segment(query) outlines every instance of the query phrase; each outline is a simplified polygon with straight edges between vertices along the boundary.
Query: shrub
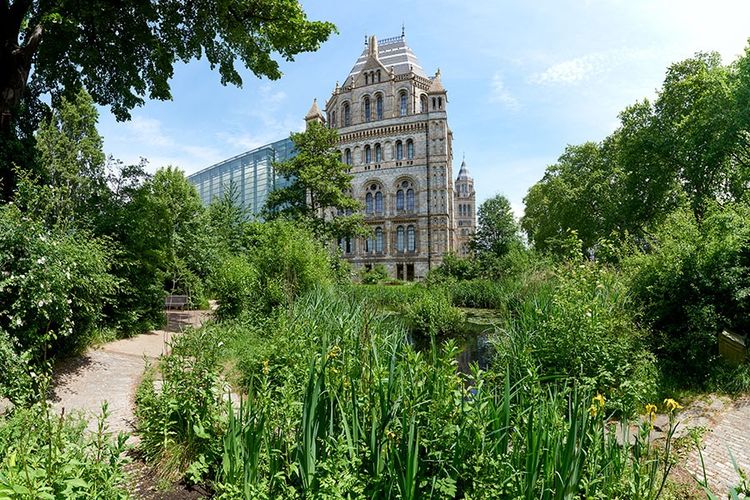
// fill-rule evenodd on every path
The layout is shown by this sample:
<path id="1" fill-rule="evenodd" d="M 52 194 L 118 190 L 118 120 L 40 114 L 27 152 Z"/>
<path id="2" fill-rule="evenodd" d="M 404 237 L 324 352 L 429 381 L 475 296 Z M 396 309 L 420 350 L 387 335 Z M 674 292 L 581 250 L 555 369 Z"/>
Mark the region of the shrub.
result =
<path id="1" fill-rule="evenodd" d="M 212 278 L 211 283 L 215 298 L 218 300 L 219 306 L 216 312 L 218 317 L 222 319 L 237 317 L 246 312 L 259 309 L 258 298 L 263 295 L 259 285 L 259 274 L 256 268 L 250 264 L 245 256 L 227 257 L 218 268 Z"/>
<path id="2" fill-rule="evenodd" d="M 520 370 L 518 375 L 539 369 L 542 375 L 577 379 L 590 389 L 606 395 L 612 409 L 628 413 L 655 396 L 657 378 L 654 361 L 646 348 L 644 333 L 636 328 L 633 320 L 628 292 L 623 279 L 618 273 L 591 263 L 583 264 L 570 263 L 558 267 L 556 277 L 544 287 L 538 287 L 515 306 L 499 339 L 500 344 L 497 349 L 500 365 Z"/>
<path id="3" fill-rule="evenodd" d="M 384 280 L 388 278 L 388 274 L 386 269 L 384 265 L 380 264 L 376 264 L 374 267 L 368 270 L 364 270 L 361 274 L 361 282 L 364 284 L 377 284 Z"/>
<path id="4" fill-rule="evenodd" d="M 12 204 L 0 208 L 0 301 L 6 308 L 0 315 L 0 329 L 5 330 L 21 352 L 27 352 L 29 361 L 35 366 L 62 353 L 77 350 L 87 345 L 93 332 L 102 325 L 103 309 L 114 293 L 117 283 L 109 273 L 109 259 L 102 243 L 84 233 L 46 230 L 38 223 L 23 215 Z"/>
<path id="5" fill-rule="evenodd" d="M 487 308 L 500 308 L 503 303 L 507 300 L 506 282 L 502 281 L 493 281 L 482 279 L 474 279 L 476 280 L 446 282 L 440 287 L 450 296 L 452 305 L 460 307 Z"/>
<path id="6" fill-rule="evenodd" d="M 452 306 L 447 296 L 440 291 L 431 290 L 404 306 L 404 315 L 411 329 L 415 333 L 425 335 L 452 335 L 460 332 L 465 322 L 465 314 L 459 309 Z"/>
<path id="7" fill-rule="evenodd" d="M 635 300 L 645 324 L 653 330 L 652 345 L 664 364 L 666 371 L 684 382 L 701 385 L 716 364 L 718 334 L 725 328 L 743 335 L 750 331 L 750 207 L 738 204 L 712 208 L 699 226 L 689 212 L 676 212 L 657 230 L 648 252 L 637 253 L 623 262 Z"/>

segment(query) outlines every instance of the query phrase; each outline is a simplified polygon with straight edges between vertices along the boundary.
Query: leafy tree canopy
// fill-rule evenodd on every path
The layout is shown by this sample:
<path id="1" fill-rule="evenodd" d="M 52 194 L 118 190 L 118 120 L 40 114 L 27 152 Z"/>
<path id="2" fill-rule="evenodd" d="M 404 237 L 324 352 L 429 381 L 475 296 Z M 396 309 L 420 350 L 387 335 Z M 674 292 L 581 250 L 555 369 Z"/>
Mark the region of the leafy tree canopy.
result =
<path id="1" fill-rule="evenodd" d="M 501 257 L 508 253 L 513 246 L 521 243 L 518 224 L 513 214 L 509 201 L 505 196 L 499 194 L 481 203 L 478 209 L 478 228 L 471 242 L 472 249 L 480 258 L 484 254 L 490 254 L 496 257 Z"/>
<path id="2" fill-rule="evenodd" d="M 290 180 L 290 185 L 271 192 L 264 207 L 264 216 L 271 219 L 282 216 L 297 220 L 310 227 L 316 237 L 323 239 L 344 237 L 362 233 L 362 215 L 352 213 L 362 208 L 361 204 L 350 195 L 352 175 L 348 173 L 349 166 L 341 162 L 341 153 L 337 148 L 338 134 L 335 129 L 331 129 L 313 121 L 304 132 L 291 134 L 297 153 L 294 157 L 287 161 L 274 164 L 276 172 Z"/>

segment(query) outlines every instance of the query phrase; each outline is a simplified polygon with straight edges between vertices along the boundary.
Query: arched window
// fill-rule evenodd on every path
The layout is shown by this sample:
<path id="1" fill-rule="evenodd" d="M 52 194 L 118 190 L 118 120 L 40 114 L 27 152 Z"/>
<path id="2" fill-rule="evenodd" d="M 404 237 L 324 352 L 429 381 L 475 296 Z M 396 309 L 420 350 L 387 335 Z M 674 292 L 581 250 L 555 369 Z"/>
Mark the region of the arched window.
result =
<path id="1" fill-rule="evenodd" d="M 436 100 L 436 99 L 434 96 L 432 99 L 432 105 L 433 109 L 437 109 Z"/>
<path id="2" fill-rule="evenodd" d="M 403 226 L 398 226 L 396 233 L 396 251 L 403 252 L 405 248 L 405 232 Z"/>
<path id="3" fill-rule="evenodd" d="M 412 224 L 407 227 L 407 251 L 412 252 L 416 250 L 415 232 L 415 228 Z"/>
<path id="4" fill-rule="evenodd" d="M 367 95 L 366 97 L 365 95 L 363 103 L 364 113 L 364 120 L 365 122 L 369 122 L 371 118 L 371 110 L 370 99 Z"/>
<path id="5" fill-rule="evenodd" d="M 384 248 L 384 243 L 383 232 L 382 228 L 378 227 L 375 231 L 375 252 L 378 253 L 382 253 Z"/>
<path id="6" fill-rule="evenodd" d="M 368 192 L 366 195 L 365 199 L 366 211 L 367 214 L 372 214 L 373 212 L 373 197 L 372 193 Z"/>
<path id="7" fill-rule="evenodd" d="M 383 199 L 383 195 L 381 191 L 377 191 L 374 198 L 375 200 L 375 213 L 380 214 L 384 213 Z"/>
<path id="8" fill-rule="evenodd" d="M 375 162 L 379 164 L 382 160 L 382 149 L 380 144 L 376 144 L 375 147 Z"/>
<path id="9" fill-rule="evenodd" d="M 420 98 L 420 112 L 423 113 L 428 112 L 428 101 L 427 96 L 423 94 Z"/>
<path id="10" fill-rule="evenodd" d="M 403 145 L 402 141 L 398 140 L 396 143 L 396 160 L 403 160 Z"/>
<path id="11" fill-rule="evenodd" d="M 408 140 L 407 141 L 407 159 L 412 160 L 414 157 L 414 145 L 413 141 L 410 139 Z"/>
<path id="12" fill-rule="evenodd" d="M 332 128 L 336 128 L 337 124 L 336 123 L 336 112 L 335 110 L 331 112 L 331 126 Z"/>
<path id="13" fill-rule="evenodd" d="M 410 188 L 406 190 L 406 210 L 409 212 L 413 212 L 415 209 L 414 190 Z"/>
<path id="14" fill-rule="evenodd" d="M 378 121 L 383 119 L 383 98 L 381 94 L 378 94 L 376 98 L 376 113 Z"/>
<path id="15" fill-rule="evenodd" d="M 407 93 L 404 91 L 402 91 L 399 96 L 400 102 L 400 116 L 406 116 L 407 114 Z"/>
<path id="16" fill-rule="evenodd" d="M 350 107 L 349 103 L 345 103 L 343 107 L 344 119 L 344 126 L 350 126 L 351 124 L 351 118 Z"/>
<path id="17" fill-rule="evenodd" d="M 373 238 L 372 236 L 368 236 L 365 240 L 365 253 L 369 253 L 373 252 L 374 246 L 373 242 Z"/>
<path id="18" fill-rule="evenodd" d="M 365 162 L 366 164 L 370 164 L 372 160 L 371 149 L 369 145 L 366 145 L 364 150 L 365 154 Z"/>
<path id="19" fill-rule="evenodd" d="M 379 70 L 377 70 L 377 80 L 379 84 L 381 81 L 381 71 Z"/>
<path id="20" fill-rule="evenodd" d="M 438 108 L 441 109 L 442 109 L 442 97 L 438 97 Z"/>
<path id="21" fill-rule="evenodd" d="M 365 73 L 365 85 L 369 84 L 368 83 L 368 80 L 369 74 L 367 73 Z"/>
<path id="22" fill-rule="evenodd" d="M 400 211 L 404 210 L 405 206 L 405 201 L 404 192 L 401 188 L 397 191 L 396 198 L 396 208 L 399 212 Z"/>
<path id="23" fill-rule="evenodd" d="M 345 151 L 344 159 L 346 164 L 351 166 L 352 164 L 352 155 L 351 150 L 347 148 Z"/>

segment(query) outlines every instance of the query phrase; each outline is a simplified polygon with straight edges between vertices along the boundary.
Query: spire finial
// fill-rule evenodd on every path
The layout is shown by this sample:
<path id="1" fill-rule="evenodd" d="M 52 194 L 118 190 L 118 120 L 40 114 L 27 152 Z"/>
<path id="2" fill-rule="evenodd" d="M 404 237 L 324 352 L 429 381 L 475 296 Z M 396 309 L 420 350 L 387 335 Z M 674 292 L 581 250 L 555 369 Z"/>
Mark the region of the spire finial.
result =
<path id="1" fill-rule="evenodd" d="M 364 36 L 364 44 L 367 48 L 368 44 L 368 37 L 366 33 Z"/>
<path id="2" fill-rule="evenodd" d="M 402 22 L 402 30 L 401 37 L 404 38 L 405 36 L 405 25 L 403 21 Z"/>

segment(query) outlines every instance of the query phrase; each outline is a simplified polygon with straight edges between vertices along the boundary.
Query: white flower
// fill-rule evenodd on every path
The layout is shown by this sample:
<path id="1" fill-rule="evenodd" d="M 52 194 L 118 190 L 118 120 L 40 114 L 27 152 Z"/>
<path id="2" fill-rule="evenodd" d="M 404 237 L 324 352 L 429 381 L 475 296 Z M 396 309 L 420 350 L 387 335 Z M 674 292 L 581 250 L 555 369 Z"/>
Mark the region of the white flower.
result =
<path id="1" fill-rule="evenodd" d="M 44 256 L 40 258 L 36 261 L 37 263 L 37 264 L 41 265 L 45 264 L 46 260 L 46 256 L 45 258 Z"/>

